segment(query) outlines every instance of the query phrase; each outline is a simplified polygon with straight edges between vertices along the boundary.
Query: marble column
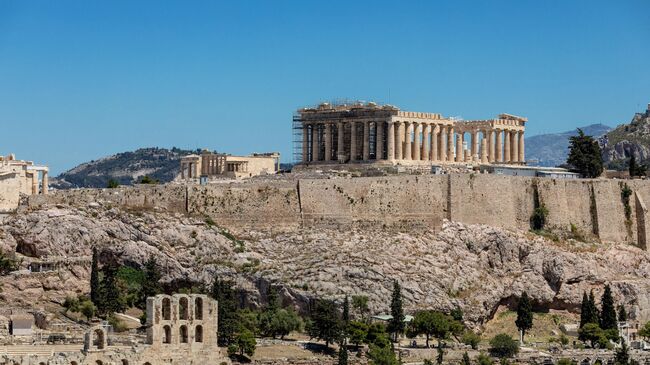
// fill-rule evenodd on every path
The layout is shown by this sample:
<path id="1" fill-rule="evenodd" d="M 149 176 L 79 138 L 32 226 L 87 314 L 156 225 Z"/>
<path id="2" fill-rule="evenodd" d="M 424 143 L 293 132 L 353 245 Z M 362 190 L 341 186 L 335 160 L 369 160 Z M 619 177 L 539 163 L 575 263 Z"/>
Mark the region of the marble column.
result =
<path id="1" fill-rule="evenodd" d="M 479 152 L 478 150 L 479 146 L 479 142 L 478 131 L 476 130 L 472 132 L 471 151 L 472 160 L 477 156 Z"/>
<path id="2" fill-rule="evenodd" d="M 450 125 L 447 130 L 447 142 L 446 140 L 447 148 L 447 159 L 450 163 L 454 161 L 454 128 Z"/>
<path id="3" fill-rule="evenodd" d="M 302 132 L 303 133 L 302 140 L 302 162 L 307 164 L 308 160 L 308 130 L 307 125 L 303 125 Z"/>
<path id="4" fill-rule="evenodd" d="M 379 122 L 375 122 L 375 136 L 376 134 L 375 142 L 376 140 L 375 147 L 375 160 L 383 160 L 384 158 L 383 149 L 384 149 L 383 145 L 384 145 L 383 141 L 384 131 L 384 123 L 385 122 L 381 121 Z"/>
<path id="5" fill-rule="evenodd" d="M 325 153 L 324 160 L 327 161 L 331 161 L 332 159 L 332 127 L 329 123 L 325 125 Z"/>
<path id="6" fill-rule="evenodd" d="M 43 170 L 42 175 L 41 185 L 42 184 L 41 190 L 42 194 L 48 194 L 49 185 L 48 172 Z"/>
<path id="7" fill-rule="evenodd" d="M 465 157 L 465 153 L 463 149 L 463 137 L 464 137 L 462 133 L 458 133 L 456 136 L 456 162 L 464 162 Z"/>
<path id="8" fill-rule="evenodd" d="M 431 143 L 430 160 L 435 161 L 439 160 L 438 159 L 438 143 L 439 129 L 438 125 L 433 124 L 431 130 L 432 128 L 431 139 Z"/>
<path id="9" fill-rule="evenodd" d="M 32 173 L 32 195 L 36 195 L 39 193 L 38 182 L 38 171 L 33 170 Z"/>
<path id="10" fill-rule="evenodd" d="M 340 163 L 344 163 L 346 159 L 344 144 L 344 123 L 342 122 L 338 122 L 337 127 L 338 138 L 337 149 L 337 156 L 338 160 Z"/>
<path id="11" fill-rule="evenodd" d="M 431 124 L 426 124 L 424 128 L 423 137 L 422 159 L 426 161 L 430 160 L 431 158 L 430 153 L 430 149 L 432 138 L 431 139 L 432 131 Z"/>
<path id="12" fill-rule="evenodd" d="M 402 160 L 404 158 L 403 154 L 404 144 L 405 126 L 404 122 L 396 122 L 397 130 L 397 139 L 395 143 L 395 147 L 396 157 L 394 157 L 398 160 Z"/>
<path id="13" fill-rule="evenodd" d="M 365 121 L 363 124 L 363 159 L 364 161 L 368 161 L 370 156 L 369 151 L 370 153 L 369 144 L 369 133 L 370 125 L 368 121 Z"/>
<path id="14" fill-rule="evenodd" d="M 319 150 L 318 131 L 319 127 L 318 124 L 314 124 L 312 128 L 312 161 L 318 161 L 319 159 Z"/>
<path id="15" fill-rule="evenodd" d="M 181 162 L 180 169 L 181 167 L 181 179 L 185 179 L 185 163 Z M 304 146 L 303 148 L 303 163 L 304 161 Z"/>
<path id="16" fill-rule="evenodd" d="M 350 161 L 356 161 L 358 156 L 357 151 L 357 140 L 356 125 L 357 123 L 353 121 L 352 123 L 351 121 L 351 129 L 350 150 Z"/>
<path id="17" fill-rule="evenodd" d="M 494 134 L 492 130 L 486 130 L 486 134 L 488 139 L 487 144 L 488 142 L 488 162 L 491 163 L 495 161 L 495 147 Z"/>
<path id="18" fill-rule="evenodd" d="M 519 134 L 519 145 L 518 149 L 519 155 L 519 162 L 524 163 L 525 163 L 525 152 L 524 147 L 525 149 L 524 131 L 520 131 Z"/>
<path id="19" fill-rule="evenodd" d="M 495 146 L 496 152 L 495 157 L 495 161 L 499 163 L 503 162 L 503 149 L 502 130 L 497 129 L 495 132 L 496 134 L 496 139 Z"/>
<path id="20" fill-rule="evenodd" d="M 511 131 L 511 162 L 515 163 L 519 162 L 518 149 L 518 133 L 517 131 L 513 131 L 512 133 Z"/>
<path id="21" fill-rule="evenodd" d="M 395 125 L 392 121 L 388 121 L 387 136 L 387 159 L 392 162 L 395 158 Z"/>
<path id="22" fill-rule="evenodd" d="M 504 130 L 504 139 L 505 143 L 504 150 L 504 163 L 510 163 L 511 161 L 511 156 L 510 145 L 511 139 L 509 130 Z"/>
<path id="23" fill-rule="evenodd" d="M 414 141 L 413 152 L 413 160 L 420 160 L 421 156 L 421 139 L 420 135 L 421 123 L 413 123 L 413 131 L 414 129 L 413 136 Z"/>
<path id="24" fill-rule="evenodd" d="M 405 122 L 406 126 L 405 130 L 405 141 L 404 156 L 403 156 L 405 160 L 411 160 L 412 158 L 412 128 L 413 124 L 409 122 Z"/>
<path id="25" fill-rule="evenodd" d="M 485 164 L 489 162 L 488 157 L 488 152 L 487 139 L 485 138 L 484 137 L 481 141 L 481 157 L 480 159 L 481 163 Z"/>

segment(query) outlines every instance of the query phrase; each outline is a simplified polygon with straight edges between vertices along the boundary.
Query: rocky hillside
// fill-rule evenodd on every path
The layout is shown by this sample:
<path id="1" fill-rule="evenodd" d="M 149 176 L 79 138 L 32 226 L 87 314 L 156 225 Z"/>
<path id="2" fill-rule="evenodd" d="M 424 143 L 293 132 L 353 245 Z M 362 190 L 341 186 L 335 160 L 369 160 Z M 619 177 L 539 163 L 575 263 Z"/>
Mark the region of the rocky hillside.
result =
<path id="1" fill-rule="evenodd" d="M 179 171 L 179 161 L 181 157 L 196 152 L 175 148 L 169 149 L 155 148 L 144 148 L 134 151 L 121 153 L 84 163 L 59 175 L 50 181 L 51 186 L 58 189 L 79 188 L 85 187 L 98 188 L 105 188 L 110 179 L 114 179 L 122 185 L 130 185 L 145 175 L 163 182 L 172 181 Z"/>
<path id="2" fill-rule="evenodd" d="M 557 166 L 565 163 L 569 150 L 569 137 L 577 135 L 577 129 L 572 130 L 560 133 L 545 134 L 528 137 L 525 141 L 526 145 L 526 158 L 530 161 L 536 161 L 531 165 L 548 166 Z M 588 135 L 599 137 L 609 132 L 611 128 L 602 124 L 594 124 L 579 128 Z"/>
<path id="3" fill-rule="evenodd" d="M 253 306 L 260 304 L 260 293 L 272 282 L 282 286 L 281 294 L 285 303 L 304 309 L 310 297 L 341 298 L 345 295 L 368 295 L 373 312 L 387 312 L 393 279 L 401 281 L 407 312 L 422 308 L 450 309 L 461 306 L 469 325 L 480 325 L 492 316 L 500 305 L 509 304 L 525 290 L 534 298 L 539 308 L 578 310 L 583 291 L 595 288 L 598 293 L 604 283 L 610 283 L 619 302 L 627 304 L 632 316 L 645 320 L 650 319 L 650 254 L 631 246 L 621 244 L 610 246 L 572 241 L 557 243 L 529 233 L 510 232 L 485 226 L 446 222 L 441 232 L 395 232 L 384 230 L 286 230 L 282 232 L 248 231 L 245 236 L 234 237 L 216 223 L 199 217 L 167 213 L 157 210 L 124 210 L 114 206 L 91 203 L 86 206 L 53 206 L 6 216 L 0 228 L 0 247 L 6 254 L 15 253 L 24 267 L 31 261 L 59 262 L 60 270 L 48 273 L 17 273 L 0 277 L 1 288 L 0 299 L 5 303 L 31 305 L 46 302 L 62 302 L 66 295 L 88 292 L 91 246 L 96 245 L 100 250 L 100 262 L 114 261 L 139 268 L 151 255 L 155 257 L 164 271 L 163 281 L 170 290 L 191 284 L 210 284 L 216 275 L 235 279 L 247 303 Z"/>
<path id="4" fill-rule="evenodd" d="M 648 163 L 650 159 L 650 103 L 647 110 L 643 113 L 636 113 L 629 124 L 620 125 L 606 135 L 603 141 L 603 159 L 610 168 L 616 168 L 621 169 L 626 167 L 630 156 L 635 156 L 636 162 Z"/>

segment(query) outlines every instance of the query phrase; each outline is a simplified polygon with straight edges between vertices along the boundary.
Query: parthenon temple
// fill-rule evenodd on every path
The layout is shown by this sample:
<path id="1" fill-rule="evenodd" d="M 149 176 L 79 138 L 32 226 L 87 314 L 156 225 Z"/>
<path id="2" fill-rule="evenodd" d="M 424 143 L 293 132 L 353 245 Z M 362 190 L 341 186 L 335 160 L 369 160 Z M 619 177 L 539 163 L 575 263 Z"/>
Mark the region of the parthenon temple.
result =
<path id="1" fill-rule="evenodd" d="M 524 134 L 527 118 L 501 113 L 496 119 L 460 121 L 440 114 L 403 111 L 393 105 L 380 105 L 370 102 L 350 105 L 322 103 L 316 107 L 299 109 L 294 117 L 294 127 L 302 131 L 301 147 L 302 164 L 323 163 L 379 162 L 393 164 L 473 163 L 478 164 L 525 164 Z"/>

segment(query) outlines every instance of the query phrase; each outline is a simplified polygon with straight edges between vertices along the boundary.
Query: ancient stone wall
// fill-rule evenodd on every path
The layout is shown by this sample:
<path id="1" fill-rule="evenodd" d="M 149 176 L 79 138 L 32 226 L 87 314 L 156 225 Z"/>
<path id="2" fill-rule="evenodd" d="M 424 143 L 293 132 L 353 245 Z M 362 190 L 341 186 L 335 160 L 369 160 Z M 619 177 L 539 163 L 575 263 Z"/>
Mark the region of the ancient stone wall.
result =
<path id="1" fill-rule="evenodd" d="M 45 196 L 32 196 L 28 204 L 58 203 L 89 204 L 96 202 L 120 205 L 135 209 L 155 207 L 175 212 L 204 215 L 218 225 L 236 231 L 252 227 L 260 229 L 296 229 L 302 227 L 370 227 L 402 230 L 420 228 L 439 229 L 444 219 L 473 224 L 483 224 L 510 229 L 528 230 L 536 204 L 542 204 L 548 209 L 547 228 L 575 233 L 586 237 L 595 236 L 604 241 L 629 242 L 644 245 L 647 209 L 641 204 L 650 198 L 650 182 L 641 180 L 571 180 L 474 174 L 454 174 L 450 175 L 410 175 L 352 178 L 310 179 L 194 185 L 173 184 L 114 189 L 92 189 L 65 191 Z M 627 188 L 628 198 L 622 196 Z"/>

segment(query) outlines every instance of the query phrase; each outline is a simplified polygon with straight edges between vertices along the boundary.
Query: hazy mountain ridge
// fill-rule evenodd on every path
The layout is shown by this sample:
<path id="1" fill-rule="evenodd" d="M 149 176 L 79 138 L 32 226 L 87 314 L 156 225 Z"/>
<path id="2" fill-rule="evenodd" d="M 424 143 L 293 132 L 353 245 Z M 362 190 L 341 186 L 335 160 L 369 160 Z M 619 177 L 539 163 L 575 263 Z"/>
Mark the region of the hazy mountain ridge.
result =
<path id="1" fill-rule="evenodd" d="M 526 138 L 525 143 L 527 161 L 537 160 L 530 165 L 548 166 L 557 166 L 565 163 L 569 150 L 569 137 L 577 135 L 577 128 L 575 129 L 559 133 L 554 133 L 537 135 Z M 601 124 L 594 124 L 583 127 L 579 127 L 585 134 L 597 137 L 601 137 L 610 131 L 611 127 Z"/>
<path id="2" fill-rule="evenodd" d="M 122 185 L 131 185 L 143 176 L 148 176 L 161 182 L 167 182 L 172 181 L 179 171 L 179 158 L 197 151 L 185 150 L 175 148 L 171 149 L 152 147 L 120 153 L 83 163 L 61 174 L 51 181 L 51 186 L 58 189 L 79 188 L 85 187 L 100 188 L 106 187 L 110 179 L 114 179 Z"/>

